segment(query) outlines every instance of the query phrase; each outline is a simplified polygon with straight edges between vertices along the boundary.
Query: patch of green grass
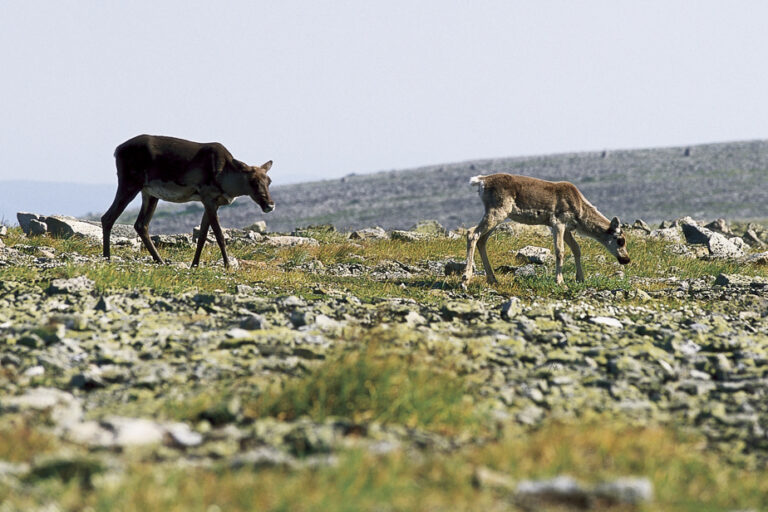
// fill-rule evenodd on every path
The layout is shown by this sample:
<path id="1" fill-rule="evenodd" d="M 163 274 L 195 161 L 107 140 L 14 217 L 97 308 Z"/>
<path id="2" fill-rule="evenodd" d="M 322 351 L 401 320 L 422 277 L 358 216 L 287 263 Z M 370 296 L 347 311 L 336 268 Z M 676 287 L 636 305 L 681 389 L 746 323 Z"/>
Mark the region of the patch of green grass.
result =
<path id="1" fill-rule="evenodd" d="M 443 431 L 451 431 L 479 425 L 479 418 L 474 412 L 474 400 L 468 393 L 466 383 L 454 373 L 426 365 L 418 353 L 392 354 L 379 349 L 375 340 L 372 344 L 329 361 L 305 377 L 288 381 L 279 388 L 269 390 L 246 406 L 250 417 L 274 416 L 284 421 L 307 415 L 319 422 L 330 416 L 348 417 L 356 421 L 371 421 L 403 424 L 408 426 Z"/>

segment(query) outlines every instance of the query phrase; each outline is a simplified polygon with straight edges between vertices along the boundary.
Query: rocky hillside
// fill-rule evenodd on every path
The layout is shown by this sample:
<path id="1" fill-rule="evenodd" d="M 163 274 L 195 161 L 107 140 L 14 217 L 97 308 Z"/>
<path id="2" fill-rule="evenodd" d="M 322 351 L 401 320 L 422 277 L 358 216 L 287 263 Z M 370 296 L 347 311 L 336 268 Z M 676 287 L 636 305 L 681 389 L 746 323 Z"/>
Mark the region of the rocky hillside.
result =
<path id="1" fill-rule="evenodd" d="M 483 212 L 475 190 L 467 185 L 470 176 L 500 172 L 528 175 L 550 180 L 567 180 L 576 184 L 595 205 L 609 217 L 616 215 L 629 222 L 639 218 L 650 222 L 690 215 L 696 218 L 716 218 L 747 219 L 768 218 L 768 141 L 751 141 L 668 148 L 562 154 L 533 157 L 503 158 L 430 166 L 412 170 L 383 172 L 367 175 L 352 175 L 342 179 L 273 187 L 273 194 L 277 207 L 275 212 L 265 215 L 249 199 L 241 198 L 234 205 L 220 209 L 223 225 L 242 228 L 258 220 L 266 220 L 271 231 L 290 231 L 297 227 L 328 223 L 345 230 L 377 225 L 387 229 L 406 229 L 422 219 L 435 219 L 450 229 L 477 224 Z M 162 202 L 151 228 L 154 233 L 187 233 L 200 222 L 202 210 L 199 205 L 164 206 Z M 135 212 L 123 218 L 126 223 L 133 224 Z M 276 182 L 280 182 L 279 163 L 274 172 Z"/>
<path id="2" fill-rule="evenodd" d="M 667 510 L 761 509 L 768 491 L 768 252 L 763 252 L 768 233 L 754 225 L 745 237 L 736 236 L 725 222 L 703 226 L 688 218 L 652 230 L 639 223 L 628 231 L 631 266 L 621 267 L 594 243 L 583 243 L 587 282 L 574 283 L 572 262 L 565 266 L 567 286 L 554 285 L 549 234 L 532 227 L 497 234 L 489 245 L 491 260 L 499 266 L 500 284 L 488 289 L 479 275 L 466 292 L 458 286 L 465 241 L 429 222 L 412 231 L 362 230 L 351 234 L 313 228 L 288 236 L 233 230 L 228 233 L 231 254 L 240 262 L 235 270 L 222 270 L 215 247 L 207 249 L 200 269 L 189 270 L 194 244 L 189 235 L 155 237 L 168 265 L 153 265 L 134 238 L 119 239 L 111 263 L 101 260 L 99 234 L 63 239 L 5 230 L 0 247 L 0 497 L 7 510 L 320 510 L 372 510 L 386 505 L 398 510 Z"/>

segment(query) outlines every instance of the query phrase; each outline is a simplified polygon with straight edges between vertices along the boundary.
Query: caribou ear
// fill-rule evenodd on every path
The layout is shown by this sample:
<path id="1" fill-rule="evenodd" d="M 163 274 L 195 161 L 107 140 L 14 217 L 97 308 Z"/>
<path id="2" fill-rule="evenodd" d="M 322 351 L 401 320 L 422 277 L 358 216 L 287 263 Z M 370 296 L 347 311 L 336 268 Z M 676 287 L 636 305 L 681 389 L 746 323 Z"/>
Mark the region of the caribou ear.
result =
<path id="1" fill-rule="evenodd" d="M 271 167 L 273 162 L 272 161 L 271 159 L 260 166 L 265 172 L 269 170 Z"/>
<path id="2" fill-rule="evenodd" d="M 609 230 L 615 232 L 619 230 L 621 225 L 620 221 L 618 217 L 614 217 L 611 221 L 610 225 Z"/>

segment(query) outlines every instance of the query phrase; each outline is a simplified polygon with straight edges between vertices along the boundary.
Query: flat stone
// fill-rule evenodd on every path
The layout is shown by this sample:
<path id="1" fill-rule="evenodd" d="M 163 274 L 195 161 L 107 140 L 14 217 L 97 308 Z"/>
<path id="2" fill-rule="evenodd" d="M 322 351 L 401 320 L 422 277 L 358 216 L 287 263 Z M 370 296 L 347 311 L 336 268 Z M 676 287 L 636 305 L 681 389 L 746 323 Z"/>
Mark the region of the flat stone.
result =
<path id="1" fill-rule="evenodd" d="M 638 477 L 624 477 L 608 482 L 599 483 L 594 487 L 593 494 L 598 498 L 618 504 L 626 504 L 637 505 L 643 503 L 652 502 L 654 495 L 653 484 L 648 478 Z"/>
<path id="2" fill-rule="evenodd" d="M 601 325 L 614 328 L 619 328 L 619 329 L 623 328 L 623 324 L 618 320 L 614 318 L 610 317 L 598 316 L 590 317 L 589 321 L 596 325 Z"/>
<path id="3" fill-rule="evenodd" d="M 48 232 L 53 236 L 59 238 L 69 238 L 75 235 L 83 236 L 91 239 L 95 241 L 102 241 L 102 230 L 101 226 L 93 223 L 84 222 L 74 218 L 62 216 L 48 216 L 45 221 L 48 228 Z"/>

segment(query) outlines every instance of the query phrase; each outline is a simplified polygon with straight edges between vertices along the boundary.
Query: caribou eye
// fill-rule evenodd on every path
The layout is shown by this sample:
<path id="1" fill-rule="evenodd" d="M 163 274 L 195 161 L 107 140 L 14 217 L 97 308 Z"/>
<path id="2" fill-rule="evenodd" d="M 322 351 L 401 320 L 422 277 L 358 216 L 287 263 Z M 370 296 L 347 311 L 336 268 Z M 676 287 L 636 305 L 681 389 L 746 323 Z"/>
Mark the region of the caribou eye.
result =
<path id="1" fill-rule="evenodd" d="M 618 237 L 617 242 L 618 247 L 624 247 L 626 242 L 624 238 L 619 238 Z"/>

